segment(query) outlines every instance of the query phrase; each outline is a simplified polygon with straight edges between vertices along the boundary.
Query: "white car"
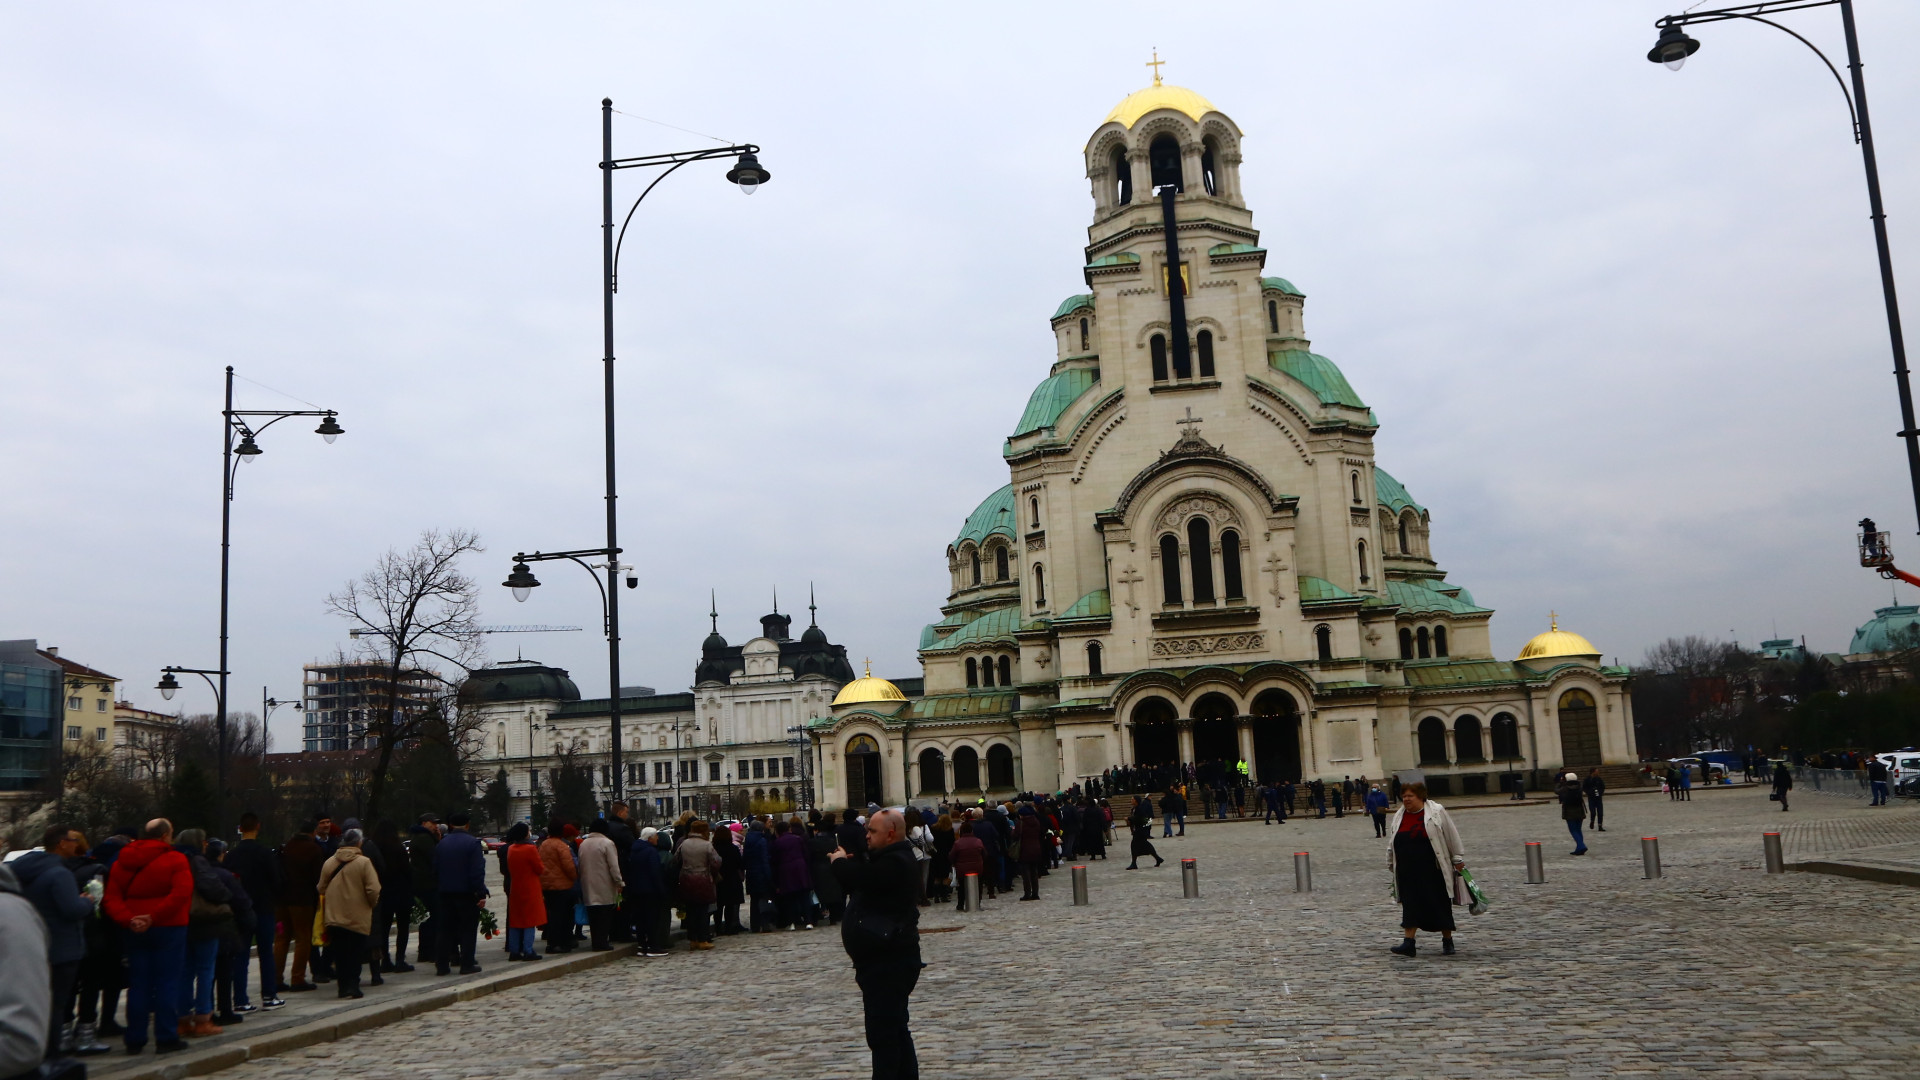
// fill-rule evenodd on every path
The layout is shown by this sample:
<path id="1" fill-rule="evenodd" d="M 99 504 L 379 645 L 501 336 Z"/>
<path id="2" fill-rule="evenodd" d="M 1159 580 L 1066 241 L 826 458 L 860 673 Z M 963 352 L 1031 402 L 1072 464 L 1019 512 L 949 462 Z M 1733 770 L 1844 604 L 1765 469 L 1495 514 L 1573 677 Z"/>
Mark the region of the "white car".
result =
<path id="1" fill-rule="evenodd" d="M 1920 777 L 1920 751 L 1909 748 L 1898 751 L 1875 754 L 1874 757 L 1888 767 L 1890 786 L 1897 788 L 1903 779 Z"/>

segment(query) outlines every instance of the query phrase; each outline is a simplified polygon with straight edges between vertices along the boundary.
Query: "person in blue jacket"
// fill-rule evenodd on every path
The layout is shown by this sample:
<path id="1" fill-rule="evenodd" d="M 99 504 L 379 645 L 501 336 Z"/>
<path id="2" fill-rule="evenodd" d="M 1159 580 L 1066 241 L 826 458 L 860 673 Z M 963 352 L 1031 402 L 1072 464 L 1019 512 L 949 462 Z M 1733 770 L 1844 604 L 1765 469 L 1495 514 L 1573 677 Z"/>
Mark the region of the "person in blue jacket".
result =
<path id="1" fill-rule="evenodd" d="M 1373 823 L 1376 830 L 1376 838 L 1386 837 L 1386 812 L 1390 804 L 1388 797 L 1376 783 L 1370 789 L 1364 797 L 1363 804 Z"/>
<path id="2" fill-rule="evenodd" d="M 481 970 L 475 959 L 479 907 L 490 894 L 486 884 L 484 844 L 467 830 L 471 819 L 464 813 L 455 813 L 448 817 L 449 832 L 434 845 L 433 860 L 440 898 L 440 915 L 448 919 L 443 933 L 436 935 L 436 975 L 451 975 L 451 962 L 458 955 L 461 975 L 477 973 Z"/>

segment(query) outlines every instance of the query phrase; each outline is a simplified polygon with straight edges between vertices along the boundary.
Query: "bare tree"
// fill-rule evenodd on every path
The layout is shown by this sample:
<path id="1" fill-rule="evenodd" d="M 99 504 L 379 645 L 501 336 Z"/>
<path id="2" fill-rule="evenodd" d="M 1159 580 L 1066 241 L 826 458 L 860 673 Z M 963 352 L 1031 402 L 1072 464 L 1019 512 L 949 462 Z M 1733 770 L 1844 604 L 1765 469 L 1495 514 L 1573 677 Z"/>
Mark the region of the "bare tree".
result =
<path id="1" fill-rule="evenodd" d="M 410 669 L 435 670 L 434 658 L 466 671 L 477 665 L 481 636 L 477 627 L 478 585 L 457 568 L 461 556 L 483 550 L 474 531 L 456 529 L 424 531 L 413 547 L 404 552 L 389 550 L 370 570 L 327 599 L 328 609 L 348 620 L 358 632 L 364 656 L 385 666 L 387 701 L 369 717 L 365 733 L 374 756 L 365 818 L 378 817 L 395 751 L 425 734 L 429 716 L 439 718 L 439 709 L 402 695 L 402 675 Z"/>

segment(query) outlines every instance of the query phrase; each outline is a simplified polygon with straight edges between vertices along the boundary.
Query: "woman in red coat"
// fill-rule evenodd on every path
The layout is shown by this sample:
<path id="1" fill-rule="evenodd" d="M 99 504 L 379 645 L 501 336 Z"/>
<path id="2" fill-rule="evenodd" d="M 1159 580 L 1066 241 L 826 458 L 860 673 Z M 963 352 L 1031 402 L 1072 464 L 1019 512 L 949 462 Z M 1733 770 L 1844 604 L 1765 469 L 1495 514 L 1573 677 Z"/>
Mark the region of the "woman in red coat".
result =
<path id="1" fill-rule="evenodd" d="M 548 920 L 541 885 L 542 860 L 538 849 L 530 840 L 530 829 L 525 822 L 514 824 L 508 834 L 507 863 L 509 881 L 507 946 L 510 961 L 530 961 L 538 959 L 533 943 L 535 930 L 544 926 Z"/>
<path id="2" fill-rule="evenodd" d="M 958 828 L 958 835 L 953 844 L 950 854 L 954 879 L 958 894 L 957 911 L 968 911 L 965 879 L 967 875 L 979 876 L 983 873 L 985 852 L 983 841 L 973 834 L 973 824 L 971 820 L 963 820 Z"/>

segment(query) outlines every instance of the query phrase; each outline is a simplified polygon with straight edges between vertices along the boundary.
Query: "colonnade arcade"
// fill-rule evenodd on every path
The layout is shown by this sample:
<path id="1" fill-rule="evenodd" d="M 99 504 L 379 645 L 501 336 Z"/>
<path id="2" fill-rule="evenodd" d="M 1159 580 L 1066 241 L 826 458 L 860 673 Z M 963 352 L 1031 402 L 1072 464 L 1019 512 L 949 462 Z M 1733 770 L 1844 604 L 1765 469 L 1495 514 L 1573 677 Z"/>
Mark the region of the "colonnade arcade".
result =
<path id="1" fill-rule="evenodd" d="M 1291 692 L 1275 686 L 1260 690 L 1245 707 L 1226 689 L 1202 687 L 1186 697 L 1185 707 L 1172 695 L 1149 691 L 1124 708 L 1133 764 L 1146 767 L 1218 761 L 1230 767 L 1238 760 L 1249 761 L 1253 781 L 1301 780 L 1305 754 L 1299 704 Z"/>

